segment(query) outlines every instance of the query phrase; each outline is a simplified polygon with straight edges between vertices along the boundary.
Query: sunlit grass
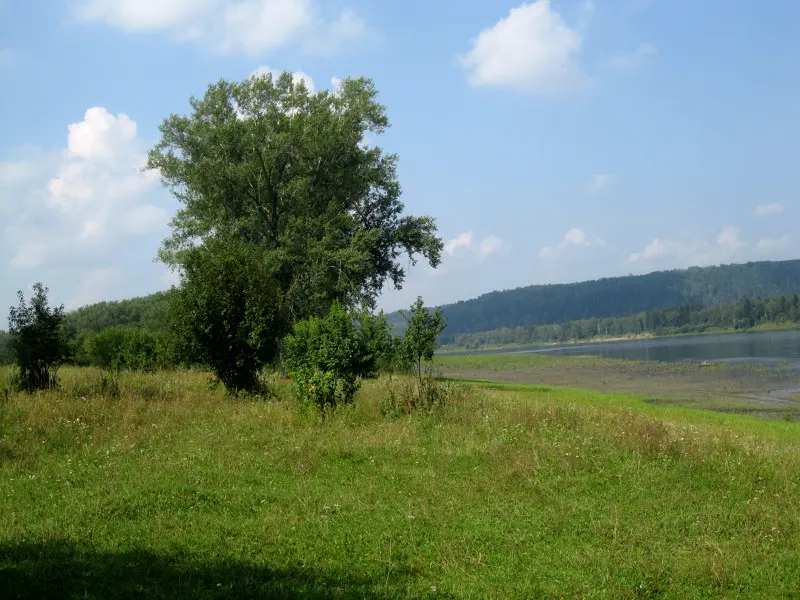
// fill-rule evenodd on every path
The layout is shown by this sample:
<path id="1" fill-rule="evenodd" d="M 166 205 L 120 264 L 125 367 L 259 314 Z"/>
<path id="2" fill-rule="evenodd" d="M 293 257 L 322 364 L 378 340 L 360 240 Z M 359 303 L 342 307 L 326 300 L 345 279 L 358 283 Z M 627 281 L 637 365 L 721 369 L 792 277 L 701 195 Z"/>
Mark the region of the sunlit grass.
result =
<path id="1" fill-rule="evenodd" d="M 290 400 L 235 399 L 209 389 L 205 374 L 188 372 L 119 376 L 120 397 L 104 396 L 101 372 L 88 369 L 63 369 L 61 390 L 32 395 L 10 394 L 0 407 L 0 597 L 55 597 L 518 598 L 793 598 L 800 590 L 800 428 L 795 424 L 649 405 L 637 397 L 521 386 L 463 385 L 451 389 L 452 404 L 440 413 L 397 418 L 381 412 L 387 381 L 368 382 L 353 405 L 334 412 L 325 423 Z"/>

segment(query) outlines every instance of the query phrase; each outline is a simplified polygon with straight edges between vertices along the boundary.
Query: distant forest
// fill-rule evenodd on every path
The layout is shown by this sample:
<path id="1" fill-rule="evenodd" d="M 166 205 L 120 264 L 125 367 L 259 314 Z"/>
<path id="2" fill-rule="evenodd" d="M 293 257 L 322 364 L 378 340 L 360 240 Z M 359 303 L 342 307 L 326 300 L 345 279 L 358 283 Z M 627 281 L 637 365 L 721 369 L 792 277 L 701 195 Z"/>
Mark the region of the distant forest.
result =
<path id="1" fill-rule="evenodd" d="M 458 334 L 551 324 L 559 324 L 586 319 L 634 315 L 657 308 L 710 306 L 733 304 L 745 298 L 764 298 L 791 295 L 800 292 L 800 260 L 775 262 L 761 262 L 713 267 L 695 267 L 684 270 L 663 271 L 644 275 L 609 278 L 572 284 L 540 285 L 488 293 L 477 298 L 439 307 L 447 320 L 447 327 L 440 340 L 445 344 L 455 344 Z M 390 322 L 397 328 L 402 327 L 402 317 L 397 313 L 391 313 Z"/>
<path id="2" fill-rule="evenodd" d="M 447 320 L 447 327 L 440 339 L 443 344 L 472 348 L 495 345 L 577 340 L 594 337 L 644 333 L 663 334 L 702 331 L 715 328 L 744 328 L 764 323 L 794 323 L 798 321 L 794 294 L 800 293 L 800 260 L 763 262 L 651 273 L 646 275 L 610 278 L 573 284 L 541 285 L 489 293 L 474 299 L 440 307 Z M 94 304 L 68 313 L 67 328 L 72 339 L 81 340 L 111 326 L 136 327 L 156 333 L 163 332 L 170 292 L 159 292 L 145 297 Z M 0 364 L 10 359 L 8 334 L 0 330 Z M 398 312 L 389 316 L 396 333 L 401 333 L 402 318 Z M 743 298 L 750 298 L 750 310 L 745 307 Z"/>
<path id="3" fill-rule="evenodd" d="M 496 346 L 578 341 L 601 337 L 610 337 L 642 334 L 665 335 L 692 333 L 701 333 L 711 330 L 746 330 L 763 325 L 788 326 L 800 323 L 800 300 L 796 294 L 765 299 L 751 298 L 729 305 L 701 306 L 685 306 L 668 309 L 658 308 L 628 316 L 584 319 L 572 321 L 562 324 L 530 325 L 482 332 L 455 334 L 454 346 L 458 348 L 477 349 Z"/>

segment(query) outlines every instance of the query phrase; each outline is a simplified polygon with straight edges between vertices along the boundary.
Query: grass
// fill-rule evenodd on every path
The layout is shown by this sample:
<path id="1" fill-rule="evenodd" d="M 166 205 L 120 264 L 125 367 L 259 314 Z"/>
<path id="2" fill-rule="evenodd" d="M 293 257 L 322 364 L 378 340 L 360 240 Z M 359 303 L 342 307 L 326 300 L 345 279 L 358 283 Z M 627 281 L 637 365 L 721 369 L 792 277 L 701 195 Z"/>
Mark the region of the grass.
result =
<path id="1" fill-rule="evenodd" d="M 747 413 L 769 418 L 797 420 L 800 410 L 800 382 L 797 370 L 751 366 L 715 364 L 703 365 L 693 362 L 669 362 L 620 360 L 590 356 L 561 356 L 531 353 L 514 354 L 496 354 L 437 357 L 437 364 L 445 375 L 452 378 L 591 389 L 597 391 L 642 395 L 653 403 L 721 411 Z"/>
<path id="2" fill-rule="evenodd" d="M 324 423 L 289 400 L 233 399 L 208 388 L 203 373 L 122 374 L 119 398 L 106 396 L 99 371 L 64 368 L 61 391 L 0 397 L 0 597 L 172 598 L 796 598 L 800 592 L 800 428 L 795 424 L 653 405 L 634 396 L 516 385 L 447 383 L 451 404 L 439 414 L 392 418 L 381 413 L 387 380 L 368 383 L 352 406 L 335 411 Z"/>

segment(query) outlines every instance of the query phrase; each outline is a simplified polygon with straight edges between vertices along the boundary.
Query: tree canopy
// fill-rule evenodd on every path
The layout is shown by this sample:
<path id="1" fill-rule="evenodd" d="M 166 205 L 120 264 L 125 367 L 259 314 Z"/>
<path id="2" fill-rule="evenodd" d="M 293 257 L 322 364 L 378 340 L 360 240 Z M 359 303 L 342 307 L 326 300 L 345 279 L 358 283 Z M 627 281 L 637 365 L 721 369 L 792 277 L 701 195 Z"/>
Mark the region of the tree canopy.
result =
<path id="1" fill-rule="evenodd" d="M 11 346 L 15 363 L 19 370 L 19 386 L 26 391 L 32 391 L 57 387 L 56 371 L 67 355 L 68 349 L 63 332 L 64 306 L 50 307 L 48 303 L 48 290 L 39 282 L 33 285 L 33 294 L 26 304 L 23 292 L 18 291 L 18 306 L 9 308 L 9 332 L 11 336 Z"/>
<path id="2" fill-rule="evenodd" d="M 396 175 L 397 156 L 363 142 L 366 133 L 381 134 L 389 124 L 384 106 L 376 102 L 377 93 L 371 79 L 346 79 L 337 92 L 322 91 L 314 94 L 286 73 L 274 81 L 269 74 L 234 83 L 223 80 L 210 86 L 203 98 L 191 98 L 192 113 L 187 116 L 170 115 L 161 126 L 162 139 L 149 154 L 148 168 L 159 169 L 165 184 L 183 205 L 172 222 L 173 233 L 159 252 L 165 263 L 181 267 L 192 250 L 210 238 L 233 236 L 272 252 L 275 274 L 293 316 L 324 315 L 335 298 L 350 306 L 362 300 L 372 302 L 387 282 L 400 287 L 406 274 L 399 258 L 405 253 L 413 263 L 420 254 L 435 268 L 439 263 L 442 249 L 433 218 L 406 216 Z"/>
<path id="3" fill-rule="evenodd" d="M 270 74 L 235 82 L 220 81 L 210 86 L 202 98 L 191 98 L 191 115 L 172 115 L 161 124 L 161 141 L 149 152 L 148 167 L 159 170 L 164 184 L 183 205 L 172 222 L 173 232 L 160 249 L 160 258 L 181 272 L 181 289 L 208 290 L 206 307 L 182 311 L 183 319 L 197 319 L 225 303 L 230 315 L 250 315 L 248 323 L 226 321 L 226 327 L 238 330 L 237 339 L 248 340 L 239 350 L 251 356 L 235 359 L 257 366 L 298 319 L 325 316 L 335 301 L 348 308 L 364 303 L 371 306 L 385 285 L 402 286 L 405 276 L 403 256 L 413 263 L 421 256 L 435 268 L 439 264 L 443 245 L 432 218 L 405 215 L 396 173 L 397 156 L 365 143 L 365 134 L 381 134 L 389 124 L 385 108 L 376 101 L 377 94 L 371 79 L 347 79 L 335 92 L 312 93 L 286 73 L 274 80 Z M 230 279 L 220 270 L 219 253 L 234 251 L 248 258 L 238 269 L 257 269 L 259 278 L 270 280 L 270 292 L 263 300 L 248 292 L 234 309 L 234 297 L 217 298 L 210 288 Z M 206 351 L 224 352 L 231 339 L 227 335 L 205 336 Z M 235 283 L 252 291 L 258 287 L 251 276 L 242 274 Z M 209 334 L 200 321 L 183 331 Z M 206 260 L 217 274 L 216 279 L 203 275 Z M 257 325 L 252 316 L 257 313 L 270 318 Z M 226 260 L 226 268 L 235 268 L 235 260 Z M 269 310 L 253 304 L 270 303 Z M 254 353 L 262 357 L 253 363 Z M 254 326 L 260 333 L 250 335 Z"/>

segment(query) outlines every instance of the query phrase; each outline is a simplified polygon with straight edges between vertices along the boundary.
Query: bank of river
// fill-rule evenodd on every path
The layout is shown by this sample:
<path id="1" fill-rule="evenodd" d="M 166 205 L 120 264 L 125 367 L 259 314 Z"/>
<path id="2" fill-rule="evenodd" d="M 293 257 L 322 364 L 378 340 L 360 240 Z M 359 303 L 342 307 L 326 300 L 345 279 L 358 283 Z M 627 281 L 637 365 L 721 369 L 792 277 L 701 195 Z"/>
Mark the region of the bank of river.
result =
<path id="1" fill-rule="evenodd" d="M 559 356 L 591 355 L 608 358 L 673 362 L 678 361 L 714 362 L 768 366 L 779 366 L 800 369 L 800 330 L 783 331 L 759 331 L 725 334 L 707 334 L 687 336 L 594 342 L 586 343 L 499 349 L 490 351 L 479 351 L 455 353 L 450 355 L 544 353 Z"/>

